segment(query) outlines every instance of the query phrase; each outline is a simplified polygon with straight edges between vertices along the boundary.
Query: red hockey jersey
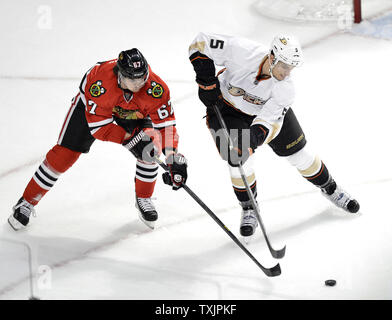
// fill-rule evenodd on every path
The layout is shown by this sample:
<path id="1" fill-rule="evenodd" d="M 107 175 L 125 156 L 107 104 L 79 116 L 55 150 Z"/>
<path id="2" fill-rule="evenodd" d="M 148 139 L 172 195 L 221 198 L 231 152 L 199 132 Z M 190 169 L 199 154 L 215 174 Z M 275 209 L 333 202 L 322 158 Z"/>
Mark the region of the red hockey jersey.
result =
<path id="1" fill-rule="evenodd" d="M 175 126 L 175 115 L 170 100 L 170 94 L 169 89 L 164 81 L 149 69 L 149 77 L 144 87 L 137 92 L 133 93 L 127 90 L 123 90 L 119 87 L 117 75 L 112 71 L 116 65 L 117 59 L 109 61 L 98 63 L 89 70 L 85 75 L 80 85 L 80 91 L 81 97 L 86 107 L 85 115 L 92 135 L 97 139 L 105 141 L 111 141 L 117 143 L 122 143 L 126 132 L 125 129 L 114 123 L 114 117 L 130 120 L 134 120 L 147 117 L 150 117 L 154 128 L 160 131 L 162 140 L 161 141 L 162 149 L 169 148 L 177 149 L 178 143 L 178 137 Z"/>

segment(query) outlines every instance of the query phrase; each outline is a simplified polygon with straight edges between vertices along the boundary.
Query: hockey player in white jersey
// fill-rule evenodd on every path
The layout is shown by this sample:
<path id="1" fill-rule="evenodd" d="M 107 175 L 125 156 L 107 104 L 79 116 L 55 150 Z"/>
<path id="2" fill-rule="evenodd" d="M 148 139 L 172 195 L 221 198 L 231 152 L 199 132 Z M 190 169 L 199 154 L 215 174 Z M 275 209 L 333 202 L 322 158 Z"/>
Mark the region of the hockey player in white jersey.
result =
<path id="1" fill-rule="evenodd" d="M 321 189 L 322 193 L 337 206 L 355 214 L 359 209 L 359 203 L 340 187 L 335 182 L 324 163 L 308 149 L 304 133 L 291 107 L 294 101 L 294 89 L 290 74 L 292 70 L 303 63 L 303 54 L 299 43 L 295 38 L 281 35 L 274 38 L 269 48 L 247 39 L 215 34 L 199 33 L 189 47 L 189 58 L 196 73 L 196 81 L 199 86 L 199 98 L 207 108 L 207 123 L 222 158 L 228 162 L 234 192 L 242 207 L 240 230 L 241 236 L 248 237 L 253 234 L 257 225 L 256 216 L 238 168 L 240 163 L 243 167 L 247 180 L 255 197 L 257 196 L 253 159 L 252 155 L 259 146 L 267 143 L 278 156 L 286 158 L 291 165 L 295 166 L 303 177 Z M 228 143 L 221 132 L 222 128 L 213 109 L 214 105 L 218 106 L 236 148 L 228 149 Z M 217 74 L 215 65 L 224 67 Z"/>

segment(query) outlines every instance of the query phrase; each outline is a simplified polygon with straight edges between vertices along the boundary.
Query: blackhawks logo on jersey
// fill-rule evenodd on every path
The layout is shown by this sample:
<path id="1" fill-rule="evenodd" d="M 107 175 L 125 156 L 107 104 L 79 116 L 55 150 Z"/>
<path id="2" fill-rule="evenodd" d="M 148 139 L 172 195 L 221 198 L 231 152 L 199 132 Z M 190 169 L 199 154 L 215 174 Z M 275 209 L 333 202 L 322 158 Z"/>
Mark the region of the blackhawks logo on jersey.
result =
<path id="1" fill-rule="evenodd" d="M 119 106 L 115 106 L 112 111 L 115 116 L 121 119 L 129 120 L 133 120 L 142 119 L 144 118 L 143 114 L 140 111 L 136 110 L 129 110 L 122 108 Z"/>
<path id="2" fill-rule="evenodd" d="M 103 86 L 102 88 L 102 81 L 99 80 L 97 81 L 91 85 L 89 90 L 90 94 L 94 97 L 98 97 L 106 92 L 106 90 Z"/>
<path id="3" fill-rule="evenodd" d="M 164 90 L 162 86 L 154 81 L 152 81 L 151 84 L 152 88 L 151 86 L 146 92 L 154 98 L 159 98 L 163 96 Z"/>

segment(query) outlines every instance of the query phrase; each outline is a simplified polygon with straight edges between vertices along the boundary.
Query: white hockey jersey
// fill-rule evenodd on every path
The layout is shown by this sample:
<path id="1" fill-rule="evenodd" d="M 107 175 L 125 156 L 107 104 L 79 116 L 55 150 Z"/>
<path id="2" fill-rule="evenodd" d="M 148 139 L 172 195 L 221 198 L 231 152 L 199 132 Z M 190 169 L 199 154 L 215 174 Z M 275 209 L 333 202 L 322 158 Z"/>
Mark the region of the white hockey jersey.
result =
<path id="1" fill-rule="evenodd" d="M 272 138 L 277 135 L 283 121 L 284 115 L 291 106 L 294 100 L 294 89 L 292 81 L 289 76 L 280 82 L 273 77 L 269 77 L 259 80 L 257 78 L 269 52 L 269 48 L 247 39 L 217 34 L 209 34 L 200 32 L 195 38 L 189 48 L 189 56 L 198 51 L 213 60 L 215 65 L 227 68 L 218 77 L 222 94 L 224 98 L 236 108 L 247 114 L 257 116 L 252 123 L 260 123 L 274 130 Z"/>

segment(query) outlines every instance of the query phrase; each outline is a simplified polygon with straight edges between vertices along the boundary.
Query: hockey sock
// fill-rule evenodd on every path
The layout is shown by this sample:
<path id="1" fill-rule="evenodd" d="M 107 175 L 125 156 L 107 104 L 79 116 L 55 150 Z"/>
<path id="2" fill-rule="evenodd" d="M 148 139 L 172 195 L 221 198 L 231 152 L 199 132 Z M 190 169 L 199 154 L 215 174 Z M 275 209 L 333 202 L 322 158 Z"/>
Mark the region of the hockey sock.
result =
<path id="1" fill-rule="evenodd" d="M 139 160 L 137 160 L 136 166 L 135 187 L 136 196 L 140 198 L 150 198 L 152 195 L 154 190 L 157 177 L 158 173 L 158 164 L 154 163 L 149 163 Z"/>
<path id="2" fill-rule="evenodd" d="M 246 189 L 245 185 L 240 173 L 239 169 L 236 167 L 229 166 L 233 190 L 239 202 L 245 202 L 250 200 L 249 196 Z M 257 191 L 256 178 L 255 173 L 253 169 L 253 157 L 251 156 L 248 160 L 243 166 L 243 170 L 244 170 L 247 181 L 253 193 L 255 198 L 257 197 Z"/>
<path id="3" fill-rule="evenodd" d="M 53 187 L 60 175 L 69 169 L 76 161 L 79 157 L 81 153 L 69 149 L 56 144 L 47 154 L 45 159 L 38 168 L 24 191 L 23 198 L 28 202 L 35 206 L 48 191 Z"/>
<path id="4" fill-rule="evenodd" d="M 310 182 L 318 187 L 323 189 L 326 188 L 327 193 L 329 192 L 333 193 L 336 187 L 336 182 L 335 184 L 333 180 L 329 173 L 327 168 L 323 162 L 309 150 L 307 146 L 306 146 L 294 154 L 287 157 L 287 159 L 291 165 L 295 166 L 302 176 Z"/>
<path id="5" fill-rule="evenodd" d="M 320 188 L 325 189 L 328 194 L 332 194 L 336 188 L 336 184 L 333 180 L 327 168 L 323 162 L 316 156 L 311 164 L 308 168 L 302 170 L 297 168 L 302 176 L 310 182 L 316 186 Z"/>
<path id="6" fill-rule="evenodd" d="M 233 181 L 233 184 L 233 189 L 236 196 L 240 203 L 241 202 L 245 202 L 250 200 L 250 199 L 244 184 L 242 181 L 242 186 L 239 186 L 240 183 L 236 183 L 235 185 Z M 250 187 L 251 189 L 255 198 L 257 197 L 257 188 L 256 179 L 252 185 L 250 185 Z"/>
<path id="7" fill-rule="evenodd" d="M 304 178 L 305 178 L 310 182 L 318 187 L 322 188 L 326 186 L 330 181 L 331 180 L 330 175 L 327 168 L 323 162 L 317 158 L 319 162 L 316 168 L 312 168 L 307 170 L 300 171 L 300 172 Z M 335 183 L 335 187 L 336 189 L 336 185 Z M 332 192 L 333 193 L 334 189 Z"/>

